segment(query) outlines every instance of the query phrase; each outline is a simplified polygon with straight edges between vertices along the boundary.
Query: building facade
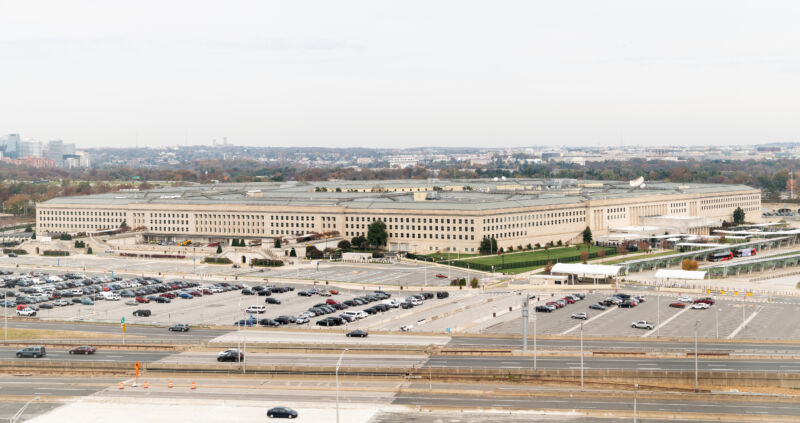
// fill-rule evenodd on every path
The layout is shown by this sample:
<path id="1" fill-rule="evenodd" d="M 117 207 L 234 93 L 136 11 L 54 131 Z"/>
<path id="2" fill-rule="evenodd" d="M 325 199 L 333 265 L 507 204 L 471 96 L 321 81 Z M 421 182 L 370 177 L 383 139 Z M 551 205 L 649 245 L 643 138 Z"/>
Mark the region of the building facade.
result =
<path id="1" fill-rule="evenodd" d="M 346 239 L 367 234 L 369 224 L 379 220 L 387 224 L 389 250 L 423 253 L 440 251 L 475 253 L 483 237 L 495 237 L 501 247 L 514 247 L 553 242 L 581 242 L 581 233 L 588 225 L 596 235 L 607 234 L 611 228 L 642 224 L 645 218 L 657 216 L 697 216 L 730 221 L 735 207 L 742 207 L 748 221 L 760 222 L 760 191 L 746 186 L 734 185 L 650 183 L 645 187 L 632 188 L 628 183 L 564 180 L 517 179 L 513 180 L 453 180 L 256 183 L 242 184 L 222 184 L 158 189 L 140 192 L 120 192 L 78 197 L 61 197 L 37 204 L 37 232 L 42 233 L 98 232 L 118 229 L 123 222 L 149 239 L 176 241 L 189 239 L 215 242 L 235 238 L 256 239 L 301 237 L 312 234 L 338 235 Z"/>

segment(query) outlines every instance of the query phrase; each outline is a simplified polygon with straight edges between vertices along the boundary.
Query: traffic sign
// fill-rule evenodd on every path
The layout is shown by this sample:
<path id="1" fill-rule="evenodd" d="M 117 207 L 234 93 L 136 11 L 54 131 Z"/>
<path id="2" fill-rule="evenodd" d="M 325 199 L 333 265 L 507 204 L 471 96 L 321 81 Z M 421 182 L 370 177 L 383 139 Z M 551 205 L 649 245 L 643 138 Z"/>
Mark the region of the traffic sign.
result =
<path id="1" fill-rule="evenodd" d="M 140 366 L 140 362 L 137 361 L 134 366 L 135 367 L 136 377 L 140 376 L 139 375 Z"/>
<path id="2" fill-rule="evenodd" d="M 124 324 L 125 322 L 125 317 L 121 317 L 121 324 Z"/>
<path id="3" fill-rule="evenodd" d="M 122 331 L 125 332 L 126 332 L 126 325 L 124 324 L 122 324 Z"/>

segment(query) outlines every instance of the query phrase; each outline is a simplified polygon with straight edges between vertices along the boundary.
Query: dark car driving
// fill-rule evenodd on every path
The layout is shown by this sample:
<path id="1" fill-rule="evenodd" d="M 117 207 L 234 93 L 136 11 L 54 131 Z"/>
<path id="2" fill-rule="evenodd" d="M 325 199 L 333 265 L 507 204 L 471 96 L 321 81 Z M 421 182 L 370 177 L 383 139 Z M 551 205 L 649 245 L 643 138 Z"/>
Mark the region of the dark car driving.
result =
<path id="1" fill-rule="evenodd" d="M 287 407 L 275 407 L 267 411 L 267 416 L 270 418 L 287 418 L 292 419 L 297 417 L 298 415 L 297 411 Z"/>

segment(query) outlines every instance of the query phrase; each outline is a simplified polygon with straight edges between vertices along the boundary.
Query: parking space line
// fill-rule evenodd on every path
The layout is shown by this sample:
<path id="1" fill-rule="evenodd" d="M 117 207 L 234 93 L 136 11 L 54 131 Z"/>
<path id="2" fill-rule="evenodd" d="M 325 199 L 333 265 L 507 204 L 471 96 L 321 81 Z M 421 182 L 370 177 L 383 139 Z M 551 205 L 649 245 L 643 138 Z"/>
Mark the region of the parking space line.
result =
<path id="1" fill-rule="evenodd" d="M 734 330 L 731 334 L 726 337 L 728 339 L 732 339 L 751 322 L 761 310 L 763 306 L 761 306 L 755 310 L 748 318 L 735 329 Z M 741 305 L 744 306 L 744 304 Z"/>
<path id="2" fill-rule="evenodd" d="M 666 325 L 680 315 L 691 309 L 690 307 L 686 307 L 671 317 L 666 320 L 662 322 L 656 327 L 652 330 L 647 332 L 646 334 L 642 335 L 642 337 L 648 337 L 660 329 L 661 327 Z"/>
<path id="3" fill-rule="evenodd" d="M 617 309 L 619 307 L 613 307 L 608 310 L 601 313 L 585 321 L 584 320 L 584 325 L 588 324 L 588 323 L 593 321 L 608 313 L 609 313 Z M 566 335 L 571 332 L 580 328 L 580 323 L 573 327 L 561 333 L 561 335 Z"/>

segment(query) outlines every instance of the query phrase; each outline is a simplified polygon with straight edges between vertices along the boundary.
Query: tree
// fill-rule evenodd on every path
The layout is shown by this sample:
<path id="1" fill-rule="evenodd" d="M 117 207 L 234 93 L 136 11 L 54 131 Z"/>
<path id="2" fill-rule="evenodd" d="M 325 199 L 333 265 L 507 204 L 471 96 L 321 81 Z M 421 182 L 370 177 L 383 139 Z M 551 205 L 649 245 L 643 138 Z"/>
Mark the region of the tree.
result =
<path id="1" fill-rule="evenodd" d="M 735 224 L 739 225 L 744 223 L 745 221 L 745 213 L 742 209 L 741 207 L 737 207 L 733 213 L 733 219 Z"/>
<path id="2" fill-rule="evenodd" d="M 497 251 L 497 243 L 496 239 L 492 237 L 493 238 L 484 237 L 481 241 L 479 248 L 479 252 L 482 254 L 491 254 Z"/>
<path id="3" fill-rule="evenodd" d="M 297 256 L 296 252 L 294 248 L 293 247 L 290 251 L 289 256 L 291 257 L 295 257 Z"/>
<path id="4" fill-rule="evenodd" d="M 128 224 L 127 226 L 126 220 L 123 220 L 121 224 L 120 225 L 120 229 L 127 230 L 128 228 Z"/>
<path id="5" fill-rule="evenodd" d="M 627 248 L 624 244 L 620 244 L 617 248 L 617 253 L 621 255 L 625 255 L 628 253 L 628 249 Z"/>
<path id="6" fill-rule="evenodd" d="M 586 251 L 582 251 L 580 255 L 581 262 L 582 261 L 584 264 L 588 261 L 589 257 L 589 253 Z"/>
<path id="7" fill-rule="evenodd" d="M 637 245 L 638 251 L 641 252 L 645 252 L 645 253 L 649 251 L 650 245 L 647 241 L 640 241 Z"/>
<path id="8" fill-rule="evenodd" d="M 477 278 L 473 277 L 470 282 L 471 289 L 472 288 L 478 288 L 479 286 L 479 282 Z"/>
<path id="9" fill-rule="evenodd" d="M 533 249 L 531 244 L 529 242 L 526 246 L 527 251 L 528 250 L 532 250 Z"/>
<path id="10" fill-rule="evenodd" d="M 62 233 L 59 238 L 61 240 L 72 240 L 72 236 L 70 234 L 66 233 Z"/>
<path id="11" fill-rule="evenodd" d="M 346 240 L 343 240 L 339 242 L 337 246 L 339 249 L 346 250 L 351 248 L 351 244 L 350 242 Z"/>
<path id="12" fill-rule="evenodd" d="M 669 249 L 670 243 L 666 239 L 661 241 L 660 246 L 661 249 Z"/>
<path id="13" fill-rule="evenodd" d="M 223 251 L 221 245 L 217 245 L 216 254 L 222 254 Z"/>
<path id="14" fill-rule="evenodd" d="M 365 237 L 359 235 L 351 239 L 351 245 L 356 248 L 361 248 L 361 246 L 367 242 Z"/>
<path id="15" fill-rule="evenodd" d="M 512 252 L 513 250 L 513 246 L 508 246 L 507 252 L 508 250 L 508 252 Z"/>
<path id="16" fill-rule="evenodd" d="M 601 249 L 597 251 L 597 255 L 601 260 L 605 258 L 606 254 L 605 249 Z"/>
<path id="17" fill-rule="evenodd" d="M 88 247 L 86 253 L 87 254 L 91 255 L 92 253 L 93 255 L 93 251 L 91 247 Z"/>
<path id="18" fill-rule="evenodd" d="M 36 239 L 36 232 L 33 232 L 31 238 L 32 239 Z"/>
<path id="19" fill-rule="evenodd" d="M 312 259 L 319 259 L 323 257 L 323 253 L 319 249 L 314 246 L 310 246 L 306 248 L 306 257 Z"/>
<path id="20" fill-rule="evenodd" d="M 381 220 L 377 220 L 369 224 L 368 228 L 367 239 L 370 245 L 374 246 L 379 247 L 385 246 L 387 242 L 388 236 L 385 223 Z"/>
<path id="21" fill-rule="evenodd" d="M 280 238 L 276 238 L 274 242 L 274 248 L 281 248 L 281 242 Z"/>
<path id="22" fill-rule="evenodd" d="M 589 226 L 587 226 L 584 230 L 582 235 L 583 241 L 583 243 L 587 245 L 587 249 L 588 249 L 588 245 L 592 242 L 593 238 L 592 232 Z"/>
<path id="23" fill-rule="evenodd" d="M 718 239 L 718 242 L 721 243 L 725 243 L 727 242 L 727 238 L 726 238 L 725 234 L 721 234 Z"/>
<path id="24" fill-rule="evenodd" d="M 544 268 L 544 274 L 551 274 L 552 269 L 553 267 L 553 263 L 552 261 L 548 261 L 547 265 Z"/>
<path id="25" fill-rule="evenodd" d="M 27 225 L 24 231 L 24 232 L 28 233 L 33 232 L 33 230 L 31 226 L 32 225 Z"/>
<path id="26" fill-rule="evenodd" d="M 688 258 L 683 260 L 682 259 L 681 266 L 682 270 L 691 271 L 695 271 L 698 269 L 699 265 L 697 261 Z"/>
<path id="27" fill-rule="evenodd" d="M 31 197 L 25 194 L 15 194 L 8 198 L 5 202 L 6 211 L 7 210 L 14 214 L 22 214 L 26 212 L 29 204 L 31 200 Z"/>

